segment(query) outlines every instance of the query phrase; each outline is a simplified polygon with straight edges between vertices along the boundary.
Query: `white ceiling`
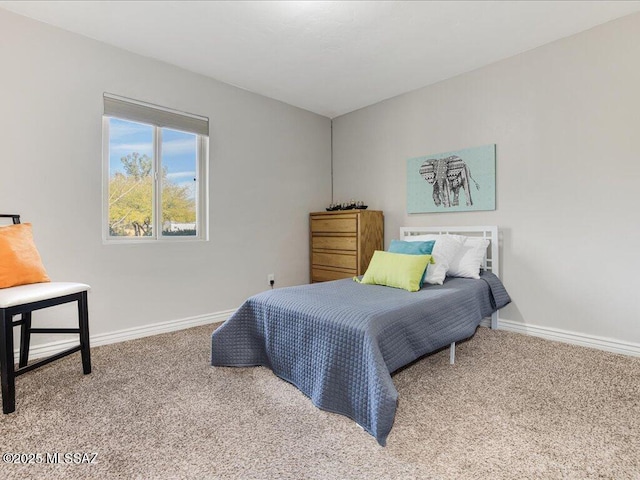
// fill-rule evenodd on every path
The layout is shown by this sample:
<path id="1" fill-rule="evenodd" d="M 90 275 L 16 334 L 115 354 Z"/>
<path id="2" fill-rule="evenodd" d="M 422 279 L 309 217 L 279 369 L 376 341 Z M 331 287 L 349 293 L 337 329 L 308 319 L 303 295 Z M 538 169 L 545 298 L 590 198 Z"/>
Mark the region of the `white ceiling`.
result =
<path id="1" fill-rule="evenodd" d="M 1 1 L 0 7 L 139 54 L 157 59 L 332 118 L 400 94 L 446 79 L 640 10 L 639 1 L 244 1 Z"/>

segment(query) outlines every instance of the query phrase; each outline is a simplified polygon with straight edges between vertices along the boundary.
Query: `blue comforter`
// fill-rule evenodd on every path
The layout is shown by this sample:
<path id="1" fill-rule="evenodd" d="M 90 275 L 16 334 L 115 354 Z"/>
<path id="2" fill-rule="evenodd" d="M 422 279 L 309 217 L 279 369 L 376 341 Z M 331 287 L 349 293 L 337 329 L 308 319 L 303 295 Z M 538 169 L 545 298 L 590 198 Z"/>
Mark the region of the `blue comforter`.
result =
<path id="1" fill-rule="evenodd" d="M 271 290 L 251 297 L 221 326 L 213 332 L 211 364 L 215 366 L 267 366 L 277 375 L 293 384 L 309 397 L 318 408 L 345 415 L 358 423 L 384 446 L 394 421 L 398 394 L 390 377 L 393 372 L 424 355 L 455 342 L 472 336 L 482 319 L 508 303 L 510 299 L 499 279 L 487 271 L 480 279 L 448 278 L 442 286 L 426 285 L 419 291 L 413 293 L 389 287 L 359 284 L 350 279 Z"/>

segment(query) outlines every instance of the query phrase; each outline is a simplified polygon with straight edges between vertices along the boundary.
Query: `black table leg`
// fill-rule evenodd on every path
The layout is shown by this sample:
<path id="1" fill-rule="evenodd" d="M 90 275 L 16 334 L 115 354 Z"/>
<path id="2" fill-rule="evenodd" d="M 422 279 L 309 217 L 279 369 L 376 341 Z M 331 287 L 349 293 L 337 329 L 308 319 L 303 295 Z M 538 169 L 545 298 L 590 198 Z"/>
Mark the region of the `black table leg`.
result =
<path id="1" fill-rule="evenodd" d="M 30 346 L 31 326 L 31 312 L 27 312 L 22 314 L 21 334 L 20 341 L 20 350 L 19 367 L 25 367 L 28 362 L 29 350 Z"/>
<path id="2" fill-rule="evenodd" d="M 78 308 L 80 337 L 81 353 L 83 369 L 84 374 L 91 374 L 90 344 L 89 337 L 88 314 L 88 309 L 87 290 L 81 293 L 78 302 Z"/>
<path id="3" fill-rule="evenodd" d="M 2 391 L 3 413 L 7 414 L 15 411 L 15 371 L 13 351 L 13 327 L 12 316 L 4 309 L 0 309 L 0 371 Z"/>

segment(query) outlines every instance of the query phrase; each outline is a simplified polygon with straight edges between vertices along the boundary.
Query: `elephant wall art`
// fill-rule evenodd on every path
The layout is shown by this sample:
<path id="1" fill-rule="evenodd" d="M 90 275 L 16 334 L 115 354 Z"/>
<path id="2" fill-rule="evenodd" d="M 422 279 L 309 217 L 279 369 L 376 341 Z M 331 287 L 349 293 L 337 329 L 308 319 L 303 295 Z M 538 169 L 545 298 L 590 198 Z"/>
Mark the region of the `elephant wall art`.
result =
<path id="1" fill-rule="evenodd" d="M 429 184 L 433 185 L 433 199 L 436 206 L 442 205 L 446 208 L 459 205 L 459 194 L 461 187 L 466 195 L 466 205 L 472 207 L 473 203 L 470 185 L 470 179 L 474 182 L 476 189 L 480 190 L 478 183 L 473 179 L 469 168 L 466 164 L 460 157 L 454 155 L 443 159 L 430 159 L 425 161 L 420 168 L 419 173 Z"/>
<path id="2" fill-rule="evenodd" d="M 490 145 L 454 152 L 450 152 L 411 159 L 408 162 L 407 212 L 413 213 L 448 211 L 495 210 L 495 145 Z M 462 190 L 463 199 L 459 198 Z"/>

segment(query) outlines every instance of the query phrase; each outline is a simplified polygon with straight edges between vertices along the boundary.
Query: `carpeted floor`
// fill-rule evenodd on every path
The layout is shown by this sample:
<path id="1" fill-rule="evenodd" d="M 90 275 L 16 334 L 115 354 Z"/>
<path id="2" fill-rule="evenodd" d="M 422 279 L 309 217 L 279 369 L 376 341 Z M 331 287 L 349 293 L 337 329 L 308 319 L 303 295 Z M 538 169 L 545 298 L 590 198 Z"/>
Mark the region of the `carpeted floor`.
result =
<path id="1" fill-rule="evenodd" d="M 61 479 L 176 479 L 555 479 L 640 479 L 640 358 L 626 357 L 481 327 L 473 338 L 457 347 L 457 365 L 449 366 L 447 349 L 427 357 L 393 376 L 400 397 L 395 423 L 385 448 L 345 417 L 316 409 L 302 393 L 264 368 L 213 368 L 209 366 L 211 325 L 92 349 L 93 374 L 82 376 L 79 353 L 17 379 L 17 413 L 0 417 L 0 453 L 61 453 L 60 463 L 66 453 L 98 453 L 93 464 L 0 464 L 0 478 Z M 75 461 L 91 460 L 77 455 Z"/>

